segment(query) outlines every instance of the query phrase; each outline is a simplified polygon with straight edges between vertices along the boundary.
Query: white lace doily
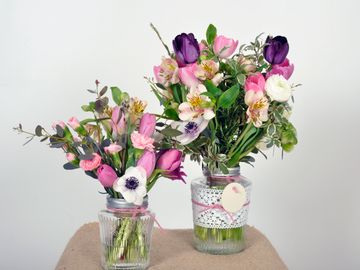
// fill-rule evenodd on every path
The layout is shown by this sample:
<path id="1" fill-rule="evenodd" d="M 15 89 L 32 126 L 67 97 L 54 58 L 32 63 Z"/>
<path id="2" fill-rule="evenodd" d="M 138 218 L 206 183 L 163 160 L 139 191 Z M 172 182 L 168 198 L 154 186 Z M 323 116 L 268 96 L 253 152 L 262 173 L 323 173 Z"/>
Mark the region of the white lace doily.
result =
<path id="1" fill-rule="evenodd" d="M 247 185 L 249 186 L 244 187 L 246 192 L 246 204 L 238 211 L 232 214 L 232 220 L 227 212 L 222 209 L 209 209 L 205 211 L 206 207 L 193 203 L 193 218 L 194 224 L 200 226 L 208 228 L 236 228 L 241 227 L 245 225 L 247 221 L 250 198 L 251 185 Z M 197 186 L 192 186 L 192 200 L 200 204 L 206 205 L 210 206 L 215 204 L 219 206 L 223 190 L 214 189 Z"/>

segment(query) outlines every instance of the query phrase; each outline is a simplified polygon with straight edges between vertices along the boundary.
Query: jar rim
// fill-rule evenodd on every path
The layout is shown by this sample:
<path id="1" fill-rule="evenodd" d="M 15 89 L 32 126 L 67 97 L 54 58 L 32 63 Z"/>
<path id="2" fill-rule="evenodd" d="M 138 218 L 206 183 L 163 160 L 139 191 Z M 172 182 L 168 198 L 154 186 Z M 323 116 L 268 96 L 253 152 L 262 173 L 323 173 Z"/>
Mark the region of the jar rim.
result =
<path id="1" fill-rule="evenodd" d="M 204 175 L 206 176 L 217 177 L 240 176 L 240 166 L 229 168 L 227 168 L 228 172 L 229 173 L 224 173 L 218 168 L 217 168 L 210 170 L 207 166 L 203 164 L 202 169 Z"/>
<path id="2" fill-rule="evenodd" d="M 135 205 L 134 203 L 130 203 L 125 200 L 126 199 L 120 198 L 114 198 L 108 195 L 107 198 L 106 205 L 108 209 L 128 209 L 137 208 L 141 207 L 146 208 L 148 207 L 148 196 L 143 197 L 143 201 L 142 205 Z"/>

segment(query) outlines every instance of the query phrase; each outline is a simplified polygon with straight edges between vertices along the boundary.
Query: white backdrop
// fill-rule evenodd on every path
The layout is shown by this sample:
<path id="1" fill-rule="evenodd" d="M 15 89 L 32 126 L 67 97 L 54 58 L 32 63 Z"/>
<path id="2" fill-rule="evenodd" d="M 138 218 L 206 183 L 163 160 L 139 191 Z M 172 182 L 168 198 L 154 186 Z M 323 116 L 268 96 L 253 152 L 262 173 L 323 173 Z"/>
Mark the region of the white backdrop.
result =
<path id="1" fill-rule="evenodd" d="M 249 223 L 261 230 L 272 242 L 290 269 L 360 269 L 360 202 L 359 151 L 360 117 L 359 34 L 359 2 L 347 0 L 337 1 L 266 1 L 196 1 L 192 0 L 174 1 L 28 1 L 0 0 L 0 60 L 1 176 L 0 269 L 53 269 L 67 242 L 81 224 L 97 220 L 97 211 L 104 206 L 104 197 L 96 192 L 101 189 L 98 183 L 84 175 L 81 171 L 69 172 L 61 169 L 65 160 L 61 151 L 50 151 L 46 145 L 34 142 L 22 148 L 25 139 L 10 130 L 20 121 L 27 130 L 39 123 L 47 127 L 55 120 L 84 115 L 79 107 L 92 97 L 84 89 L 94 87 L 95 78 L 109 85 L 115 85 L 149 101 L 149 110 L 160 112 L 158 104 L 143 79 L 144 75 L 152 76 L 152 68 L 165 52 L 149 25 L 150 21 L 157 25 L 168 45 L 178 32 L 193 32 L 198 39 L 204 37 L 208 23 L 216 24 L 219 32 L 227 36 L 239 39 L 240 43 L 249 42 L 260 32 L 285 35 L 291 44 L 289 57 L 295 64 L 295 72 L 291 81 L 304 83 L 296 92 L 293 121 L 298 130 L 299 143 L 295 151 L 281 159 L 279 150 L 267 160 L 258 156 L 255 169 L 244 165 L 242 170 L 254 183 Z M 151 194 L 151 204 L 162 225 L 167 228 L 183 228 L 192 226 L 189 185 L 162 179 Z M 197 164 L 186 162 L 188 181 L 202 174 Z"/>

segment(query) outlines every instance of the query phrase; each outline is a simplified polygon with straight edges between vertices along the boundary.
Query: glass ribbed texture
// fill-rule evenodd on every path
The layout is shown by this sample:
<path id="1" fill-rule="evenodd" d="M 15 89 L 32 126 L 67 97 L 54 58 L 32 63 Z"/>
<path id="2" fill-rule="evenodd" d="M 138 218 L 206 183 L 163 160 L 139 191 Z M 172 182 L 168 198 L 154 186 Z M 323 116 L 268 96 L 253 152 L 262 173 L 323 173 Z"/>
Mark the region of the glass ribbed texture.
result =
<path id="1" fill-rule="evenodd" d="M 103 268 L 107 270 L 124 269 L 146 269 L 149 264 L 150 254 L 150 247 L 152 230 L 154 222 L 153 218 L 153 214 L 149 212 L 138 214 L 133 218 L 132 213 L 120 212 L 122 213 L 107 210 L 103 210 L 99 212 L 101 247 L 102 257 L 101 259 Z"/>

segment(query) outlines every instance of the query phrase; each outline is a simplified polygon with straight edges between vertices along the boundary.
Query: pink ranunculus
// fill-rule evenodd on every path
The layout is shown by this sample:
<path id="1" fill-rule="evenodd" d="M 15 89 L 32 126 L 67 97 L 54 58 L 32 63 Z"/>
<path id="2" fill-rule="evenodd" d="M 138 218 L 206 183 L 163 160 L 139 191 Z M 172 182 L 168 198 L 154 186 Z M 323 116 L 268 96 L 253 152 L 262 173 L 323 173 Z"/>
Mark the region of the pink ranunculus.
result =
<path id="1" fill-rule="evenodd" d="M 137 162 L 137 166 L 140 166 L 144 168 L 146 172 L 147 178 L 149 178 L 154 170 L 156 161 L 156 156 L 154 152 L 145 150 L 141 157 L 140 158 Z"/>
<path id="2" fill-rule="evenodd" d="M 63 130 L 64 129 L 66 125 L 63 121 L 59 120 L 58 121 L 54 121 L 52 125 L 52 129 L 56 131 L 56 126 L 60 126 Z"/>
<path id="3" fill-rule="evenodd" d="M 140 132 L 134 131 L 131 135 L 131 140 L 134 147 L 138 149 L 145 149 L 149 151 L 153 151 L 154 149 L 154 144 L 153 146 L 154 140 L 154 139 L 139 133 Z"/>
<path id="4" fill-rule="evenodd" d="M 294 70 L 294 65 L 290 63 L 288 59 L 285 59 L 281 64 L 277 64 L 273 65 L 271 70 L 266 74 L 266 78 L 268 78 L 271 76 L 276 74 L 281 75 L 287 80 L 290 78 Z"/>
<path id="5" fill-rule="evenodd" d="M 213 49 L 215 54 L 219 56 L 221 58 L 226 58 L 232 55 L 236 49 L 238 44 L 238 41 L 233 40 L 235 39 L 228 38 L 224 36 L 220 35 L 221 36 L 216 36 L 214 43 Z"/>
<path id="6" fill-rule="evenodd" d="M 161 170 L 163 170 L 163 174 L 164 176 L 173 180 L 181 180 L 184 182 L 183 176 L 187 176 L 186 175 L 185 173 L 181 171 L 182 165 L 181 167 L 182 159 L 182 153 L 180 150 L 176 149 L 170 149 L 163 152 L 158 159 L 156 167 Z"/>
<path id="7" fill-rule="evenodd" d="M 145 113 L 142 117 L 140 121 L 139 132 L 139 133 L 144 135 L 148 137 L 151 137 L 153 134 L 155 130 L 156 122 L 156 118 L 153 114 L 147 113 Z"/>
<path id="8" fill-rule="evenodd" d="M 110 166 L 106 164 L 102 164 L 97 170 L 97 175 L 98 179 L 103 186 L 106 187 L 112 187 L 113 185 L 113 184 L 118 177 L 114 169 Z"/>
<path id="9" fill-rule="evenodd" d="M 96 153 L 93 153 L 93 158 L 90 160 L 81 160 L 79 164 L 80 167 L 85 171 L 91 171 L 99 167 L 101 163 L 101 159 L 102 159 L 100 155 Z"/>
<path id="10" fill-rule="evenodd" d="M 126 122 L 124 113 L 121 113 L 121 109 L 120 106 L 115 106 L 112 111 L 111 124 L 112 129 L 112 133 L 113 137 L 115 137 L 119 134 L 123 133 L 126 125 Z"/>
<path id="11" fill-rule="evenodd" d="M 113 154 L 117 153 L 122 150 L 122 147 L 120 145 L 116 144 L 112 143 L 114 144 L 110 144 L 109 146 L 105 147 L 104 148 L 105 153 L 109 154 Z"/>
<path id="12" fill-rule="evenodd" d="M 75 154 L 68 152 L 70 153 L 66 153 L 66 158 L 69 162 L 73 162 L 71 161 L 75 160 L 76 157 Z"/>
<path id="13" fill-rule="evenodd" d="M 253 75 L 250 76 L 246 79 L 244 87 L 245 91 L 249 91 L 251 90 L 257 92 L 264 92 L 265 88 L 265 79 L 263 75 L 259 72 L 258 72 Z"/>
<path id="14" fill-rule="evenodd" d="M 73 129 L 75 130 L 76 129 L 80 126 L 80 124 L 79 120 L 75 117 L 71 117 L 68 121 L 69 126 Z"/>
<path id="15" fill-rule="evenodd" d="M 195 63 L 191 64 L 179 69 L 178 74 L 181 82 L 185 85 L 190 88 L 192 87 L 196 87 L 199 83 L 199 80 L 196 78 L 195 73 L 197 69 L 197 64 Z"/>

